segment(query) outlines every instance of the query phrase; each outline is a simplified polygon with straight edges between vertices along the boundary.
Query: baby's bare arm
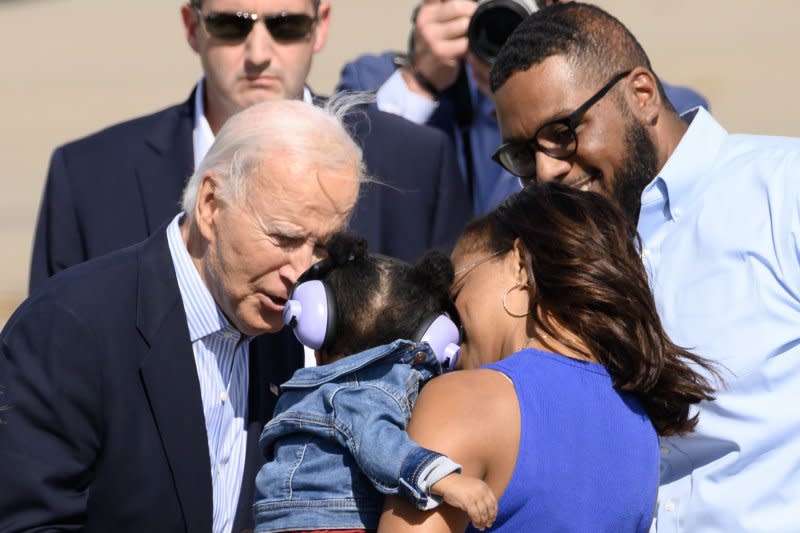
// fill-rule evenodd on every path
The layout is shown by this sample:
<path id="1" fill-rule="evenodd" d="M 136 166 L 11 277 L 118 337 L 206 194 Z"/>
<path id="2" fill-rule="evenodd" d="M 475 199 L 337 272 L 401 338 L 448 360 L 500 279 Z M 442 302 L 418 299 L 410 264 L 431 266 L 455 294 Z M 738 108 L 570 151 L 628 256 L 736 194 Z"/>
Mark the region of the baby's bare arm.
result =
<path id="1" fill-rule="evenodd" d="M 431 493 L 442 497 L 447 504 L 465 511 L 476 529 L 483 530 L 492 525 L 497 515 L 497 500 L 493 493 L 486 483 L 479 479 L 457 473 L 449 474 L 431 486 Z"/>

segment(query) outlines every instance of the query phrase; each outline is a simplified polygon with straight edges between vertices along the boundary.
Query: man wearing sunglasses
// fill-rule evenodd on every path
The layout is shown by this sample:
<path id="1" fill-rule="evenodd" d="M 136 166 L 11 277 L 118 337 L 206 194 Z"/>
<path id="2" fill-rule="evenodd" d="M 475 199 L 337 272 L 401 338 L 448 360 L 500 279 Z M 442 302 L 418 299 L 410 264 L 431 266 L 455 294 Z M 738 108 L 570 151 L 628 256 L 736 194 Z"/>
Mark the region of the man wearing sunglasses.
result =
<path id="1" fill-rule="evenodd" d="M 800 411 L 796 407 L 800 376 L 800 139 L 729 134 L 703 109 L 679 116 L 669 103 L 642 47 L 621 23 L 595 6 L 572 3 L 541 10 L 522 23 L 503 48 L 491 73 L 503 143 L 495 152 L 495 160 L 524 181 L 556 181 L 606 196 L 623 208 L 640 232 L 642 257 L 647 267 L 660 316 L 672 341 L 718 363 L 722 379 L 714 401 L 700 404 L 697 430 L 683 437 L 661 439 L 661 479 L 655 525 L 658 532 L 797 532 L 800 498 Z"/>
<path id="2" fill-rule="evenodd" d="M 200 58 L 204 76 L 185 103 L 110 128 L 57 149 L 53 154 L 36 230 L 30 276 L 31 293 L 54 274 L 70 266 L 142 240 L 177 212 L 180 194 L 186 180 L 205 155 L 217 131 L 232 114 L 255 103 L 272 99 L 302 99 L 311 104 L 316 98 L 305 84 L 314 56 L 326 43 L 331 17 L 331 3 L 323 0 L 192 0 L 180 7 L 187 42 Z M 450 248 L 471 212 L 451 141 L 438 130 L 414 124 L 369 106 L 349 119 L 348 125 L 363 150 L 368 173 L 379 182 L 365 185 L 351 221 L 351 229 L 366 237 L 374 251 L 413 261 L 430 248 Z"/>

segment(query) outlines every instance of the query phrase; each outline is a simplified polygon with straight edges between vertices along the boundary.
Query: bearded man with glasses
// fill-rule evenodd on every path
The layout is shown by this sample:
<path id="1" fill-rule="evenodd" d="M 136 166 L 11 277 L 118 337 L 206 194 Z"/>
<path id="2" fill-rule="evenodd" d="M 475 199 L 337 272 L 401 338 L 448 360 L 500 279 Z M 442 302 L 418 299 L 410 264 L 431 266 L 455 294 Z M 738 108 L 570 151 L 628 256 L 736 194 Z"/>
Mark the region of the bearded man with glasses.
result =
<path id="1" fill-rule="evenodd" d="M 800 385 L 800 138 L 731 135 L 703 108 L 679 116 L 669 102 L 644 50 L 627 28 L 603 10 L 586 4 L 568 3 L 540 10 L 520 25 L 502 49 L 490 75 L 503 142 L 493 159 L 527 183 L 555 181 L 611 198 L 625 210 L 641 236 L 641 255 L 647 269 L 659 314 L 668 335 L 679 345 L 721 365 L 723 382 L 715 399 L 698 404 L 699 422 L 693 434 L 662 439 L 660 485 L 655 520 L 657 532 L 796 533 L 800 498 L 800 454 L 800 410 L 794 407 Z"/>
<path id="2" fill-rule="evenodd" d="M 197 168 L 224 122 L 235 113 L 255 103 L 275 99 L 294 99 L 319 104 L 306 83 L 314 55 L 326 45 L 331 18 L 331 3 L 324 0 L 192 0 L 180 8 L 187 42 L 199 57 L 204 75 L 187 101 L 154 114 L 119 124 L 83 139 L 62 146 L 53 153 L 36 229 L 29 286 L 31 293 L 54 274 L 73 265 L 145 239 L 177 213 L 180 195 L 187 177 Z M 414 261 L 430 248 L 450 249 L 471 212 L 452 141 L 441 133 L 367 106 L 348 119 L 348 126 L 363 149 L 368 174 L 383 184 L 366 183 L 349 228 L 365 237 L 376 252 Z"/>

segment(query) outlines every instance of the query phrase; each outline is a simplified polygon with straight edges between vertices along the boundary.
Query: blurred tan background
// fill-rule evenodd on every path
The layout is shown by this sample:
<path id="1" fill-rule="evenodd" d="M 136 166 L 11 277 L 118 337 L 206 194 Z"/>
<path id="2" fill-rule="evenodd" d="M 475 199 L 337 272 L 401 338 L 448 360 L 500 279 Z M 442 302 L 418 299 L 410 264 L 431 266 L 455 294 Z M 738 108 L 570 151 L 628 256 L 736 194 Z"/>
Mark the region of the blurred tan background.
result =
<path id="1" fill-rule="evenodd" d="M 184 100 L 199 76 L 199 64 L 184 40 L 179 13 L 180 0 L 139 0 L 122 2 L 103 0 L 0 0 L 0 164 L 0 244 L 0 326 L 26 294 L 28 264 L 36 214 L 50 154 L 55 146 L 124 119 L 147 113 Z M 628 25 L 647 49 L 657 73 L 671 83 L 689 85 L 709 98 L 715 116 L 731 131 L 786 135 L 798 135 L 800 76 L 797 66 L 795 37 L 800 4 L 794 0 L 660 0 L 596 0 Z M 326 49 L 315 60 L 310 84 L 319 94 L 331 92 L 343 62 L 361 53 L 404 48 L 409 28 L 409 15 L 416 0 L 333 0 L 331 36 Z"/>

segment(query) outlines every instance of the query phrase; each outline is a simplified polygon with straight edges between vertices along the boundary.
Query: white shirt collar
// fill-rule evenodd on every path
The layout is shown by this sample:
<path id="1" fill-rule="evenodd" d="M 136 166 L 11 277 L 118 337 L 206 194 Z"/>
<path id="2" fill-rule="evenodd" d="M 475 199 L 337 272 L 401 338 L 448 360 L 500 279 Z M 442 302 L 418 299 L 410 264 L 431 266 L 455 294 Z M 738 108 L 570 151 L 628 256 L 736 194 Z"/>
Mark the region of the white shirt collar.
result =
<path id="1" fill-rule="evenodd" d="M 214 141 L 214 135 L 204 113 L 204 78 L 201 78 L 196 87 L 195 95 L 194 110 L 193 146 L 194 156 L 194 169 L 198 168 L 200 163 L 207 153 Z"/>
<path id="2" fill-rule="evenodd" d="M 194 152 L 194 169 L 198 168 L 200 163 L 207 153 L 213 143 L 215 136 L 205 115 L 204 110 L 204 78 L 201 78 L 196 87 L 194 103 L 193 154 Z M 309 87 L 303 86 L 303 101 L 309 104 L 313 104 L 313 97 Z"/>

